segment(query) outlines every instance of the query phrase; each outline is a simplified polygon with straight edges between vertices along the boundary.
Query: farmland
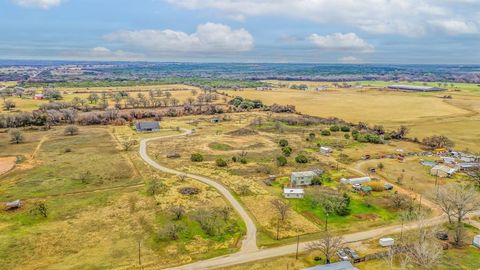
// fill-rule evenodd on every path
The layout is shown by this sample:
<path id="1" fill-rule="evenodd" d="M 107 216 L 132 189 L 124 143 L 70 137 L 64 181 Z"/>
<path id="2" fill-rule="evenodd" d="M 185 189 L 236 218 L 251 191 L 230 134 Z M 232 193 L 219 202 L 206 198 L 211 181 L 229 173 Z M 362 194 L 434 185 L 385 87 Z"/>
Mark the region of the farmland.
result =
<path id="1" fill-rule="evenodd" d="M 448 92 L 432 93 L 411 93 L 390 91 L 381 89 L 388 83 L 378 83 L 367 82 L 373 86 L 362 89 L 348 88 L 335 88 L 328 84 L 323 83 L 291 82 L 286 83 L 275 81 L 271 83 L 288 84 L 302 83 L 312 86 L 328 85 L 329 89 L 322 91 L 302 91 L 276 87 L 271 91 L 263 91 L 247 90 L 228 93 L 252 99 L 259 99 L 268 104 L 291 104 L 296 106 L 299 112 L 306 114 L 324 117 L 337 117 L 353 123 L 364 122 L 383 125 L 387 128 L 394 128 L 404 124 L 411 129 L 410 137 L 422 138 L 436 134 L 441 134 L 447 136 L 455 141 L 459 149 L 469 149 L 473 151 L 480 151 L 480 129 L 474 123 L 479 122 L 480 90 L 476 85 L 465 87 L 460 84 Z M 453 99 L 441 99 L 446 95 L 451 95 Z M 463 130 L 469 129 L 467 135 Z"/>

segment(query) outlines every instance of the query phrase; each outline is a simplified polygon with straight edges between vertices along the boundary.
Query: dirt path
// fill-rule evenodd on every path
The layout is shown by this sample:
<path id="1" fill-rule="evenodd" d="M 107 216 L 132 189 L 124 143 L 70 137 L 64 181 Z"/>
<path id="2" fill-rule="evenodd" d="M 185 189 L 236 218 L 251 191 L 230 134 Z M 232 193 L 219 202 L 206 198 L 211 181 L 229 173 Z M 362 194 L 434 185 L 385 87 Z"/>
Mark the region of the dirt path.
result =
<path id="1" fill-rule="evenodd" d="M 167 173 L 175 175 L 183 175 L 187 177 L 204 183 L 214 188 L 221 193 L 224 197 L 232 206 L 242 219 L 246 225 L 247 231 L 246 235 L 242 243 L 242 246 L 239 254 L 254 252 L 258 250 L 256 243 L 256 237 L 257 229 L 254 222 L 247 212 L 227 188 L 211 178 L 196 175 L 179 171 L 162 166 L 148 156 L 147 147 L 148 142 L 182 136 L 187 136 L 192 134 L 192 130 L 183 130 L 185 133 L 178 135 L 174 135 L 152 138 L 141 140 L 139 153 L 142 159 L 148 164 L 158 170 Z"/>
<path id="2" fill-rule="evenodd" d="M 7 157 L 3 158 L 0 158 L 0 175 L 1 175 L 8 172 L 14 168 L 16 163 L 16 157 Z"/>

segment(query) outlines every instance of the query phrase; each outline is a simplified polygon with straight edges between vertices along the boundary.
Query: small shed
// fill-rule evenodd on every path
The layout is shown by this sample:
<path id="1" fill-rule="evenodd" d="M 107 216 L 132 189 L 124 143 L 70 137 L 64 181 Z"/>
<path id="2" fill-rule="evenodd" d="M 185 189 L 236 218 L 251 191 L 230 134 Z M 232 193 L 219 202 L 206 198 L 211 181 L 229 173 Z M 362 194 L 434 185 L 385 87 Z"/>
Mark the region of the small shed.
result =
<path id="1" fill-rule="evenodd" d="M 392 238 L 382 238 L 379 240 L 379 244 L 383 247 L 389 247 L 394 245 L 394 239 Z"/>
<path id="2" fill-rule="evenodd" d="M 135 125 L 137 131 L 140 132 L 151 132 L 158 131 L 160 130 L 160 126 L 159 122 L 137 122 Z"/>
<path id="3" fill-rule="evenodd" d="M 324 146 L 323 146 L 321 147 L 320 148 L 320 153 L 324 155 L 328 155 L 332 153 L 333 152 L 332 148 Z"/>
<path id="4" fill-rule="evenodd" d="M 305 193 L 303 188 L 284 188 L 283 195 L 284 197 L 288 199 L 295 198 L 304 198 Z"/>
<path id="5" fill-rule="evenodd" d="M 476 235 L 474 238 L 473 243 L 474 246 L 478 248 L 480 248 L 480 235 Z"/>
<path id="6" fill-rule="evenodd" d="M 6 205 L 6 210 L 9 211 L 17 209 L 21 207 L 22 205 L 21 200 L 15 200 L 17 201 L 7 202 Z"/>
<path id="7" fill-rule="evenodd" d="M 371 181 L 371 178 L 367 176 L 368 177 L 352 178 L 348 178 L 350 179 L 344 178 L 343 178 L 340 180 L 342 184 L 360 184 L 367 183 Z"/>

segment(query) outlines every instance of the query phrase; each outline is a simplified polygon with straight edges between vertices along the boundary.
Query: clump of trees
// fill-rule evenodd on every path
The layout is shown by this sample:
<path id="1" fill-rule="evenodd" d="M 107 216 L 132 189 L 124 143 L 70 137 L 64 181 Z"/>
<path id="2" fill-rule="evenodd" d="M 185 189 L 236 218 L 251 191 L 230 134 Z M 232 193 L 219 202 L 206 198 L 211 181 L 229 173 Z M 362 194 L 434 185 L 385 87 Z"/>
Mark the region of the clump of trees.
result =
<path id="1" fill-rule="evenodd" d="M 424 138 L 421 143 L 428 148 L 434 150 L 432 149 L 443 148 L 451 148 L 455 146 L 454 142 L 447 137 L 442 135 L 435 135 L 433 136 Z"/>
<path id="2" fill-rule="evenodd" d="M 241 97 L 238 96 L 229 101 L 229 104 L 241 109 L 246 110 L 256 109 L 263 108 L 264 106 L 261 100 L 253 100 L 245 99 Z"/>

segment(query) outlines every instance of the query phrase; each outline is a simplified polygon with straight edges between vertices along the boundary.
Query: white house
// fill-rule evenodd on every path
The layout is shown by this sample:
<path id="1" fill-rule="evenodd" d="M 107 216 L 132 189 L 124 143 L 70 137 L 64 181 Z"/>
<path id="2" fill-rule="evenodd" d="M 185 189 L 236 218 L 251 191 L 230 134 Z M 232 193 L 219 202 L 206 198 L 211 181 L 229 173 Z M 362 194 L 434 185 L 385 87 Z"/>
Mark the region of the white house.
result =
<path id="1" fill-rule="evenodd" d="M 456 164 L 455 158 L 451 157 L 442 157 L 443 162 L 446 164 Z"/>
<path id="2" fill-rule="evenodd" d="M 367 183 L 371 181 L 371 178 L 369 177 L 362 177 L 358 178 L 352 178 L 346 179 L 348 178 L 343 178 L 340 180 L 342 184 L 360 184 Z"/>
<path id="3" fill-rule="evenodd" d="M 474 238 L 473 243 L 473 245 L 477 247 L 478 248 L 480 248 L 480 235 L 476 235 Z"/>
<path id="4" fill-rule="evenodd" d="M 458 167 L 453 167 L 445 165 L 440 164 L 440 165 L 435 166 L 431 169 L 430 174 L 434 176 L 445 177 L 449 177 L 453 175 L 458 171 Z"/>
<path id="5" fill-rule="evenodd" d="M 310 185 L 312 184 L 312 180 L 321 173 L 314 171 L 304 171 L 302 172 L 292 172 L 291 177 L 291 184 L 295 186 L 303 186 Z"/>
<path id="6" fill-rule="evenodd" d="M 303 188 L 284 188 L 283 192 L 283 196 L 288 199 L 293 198 L 304 198 L 305 193 Z"/>
<path id="7" fill-rule="evenodd" d="M 324 146 L 321 146 L 320 149 L 320 153 L 324 154 L 322 155 L 327 155 L 332 153 L 333 152 L 332 148 Z"/>

